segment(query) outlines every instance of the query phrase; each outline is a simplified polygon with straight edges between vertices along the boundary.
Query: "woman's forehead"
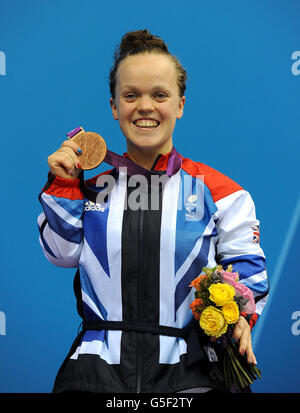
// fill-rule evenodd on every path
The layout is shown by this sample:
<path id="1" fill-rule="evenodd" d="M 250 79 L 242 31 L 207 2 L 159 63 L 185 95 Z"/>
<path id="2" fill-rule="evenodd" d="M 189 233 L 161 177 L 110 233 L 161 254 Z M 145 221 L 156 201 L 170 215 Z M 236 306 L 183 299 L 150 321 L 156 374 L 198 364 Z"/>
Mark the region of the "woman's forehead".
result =
<path id="1" fill-rule="evenodd" d="M 166 55 L 155 53 L 145 53 L 126 57 L 121 63 L 118 69 L 117 76 L 119 83 L 122 88 L 124 84 L 129 84 L 133 85 L 138 83 L 150 81 L 163 84 L 170 84 L 176 82 L 176 70 L 174 64 L 170 58 Z"/>

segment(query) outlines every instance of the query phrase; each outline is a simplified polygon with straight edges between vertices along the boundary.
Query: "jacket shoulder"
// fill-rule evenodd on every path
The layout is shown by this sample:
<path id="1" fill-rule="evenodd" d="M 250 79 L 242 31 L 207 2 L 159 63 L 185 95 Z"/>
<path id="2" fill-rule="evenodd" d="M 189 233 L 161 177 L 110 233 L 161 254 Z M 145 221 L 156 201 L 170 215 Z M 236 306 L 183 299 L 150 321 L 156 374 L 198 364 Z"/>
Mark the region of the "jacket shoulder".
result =
<path id="1" fill-rule="evenodd" d="M 182 169 L 190 175 L 194 177 L 199 176 L 199 178 L 203 180 L 205 184 L 209 189 L 212 195 L 214 202 L 216 202 L 225 197 L 233 193 L 243 189 L 240 185 L 224 174 L 205 164 L 198 162 L 192 160 L 187 158 L 182 158 Z"/>

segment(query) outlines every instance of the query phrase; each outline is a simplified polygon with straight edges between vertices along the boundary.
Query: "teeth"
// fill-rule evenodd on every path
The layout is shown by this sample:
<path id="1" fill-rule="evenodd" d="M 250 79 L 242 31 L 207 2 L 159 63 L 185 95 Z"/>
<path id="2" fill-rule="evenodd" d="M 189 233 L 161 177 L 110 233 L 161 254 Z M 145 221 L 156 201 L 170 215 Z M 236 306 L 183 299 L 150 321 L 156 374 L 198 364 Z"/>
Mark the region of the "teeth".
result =
<path id="1" fill-rule="evenodd" d="M 149 127 L 149 128 L 153 127 L 157 127 L 159 124 L 159 122 L 154 120 L 136 120 L 138 121 L 134 122 L 136 126 L 141 127 Z"/>

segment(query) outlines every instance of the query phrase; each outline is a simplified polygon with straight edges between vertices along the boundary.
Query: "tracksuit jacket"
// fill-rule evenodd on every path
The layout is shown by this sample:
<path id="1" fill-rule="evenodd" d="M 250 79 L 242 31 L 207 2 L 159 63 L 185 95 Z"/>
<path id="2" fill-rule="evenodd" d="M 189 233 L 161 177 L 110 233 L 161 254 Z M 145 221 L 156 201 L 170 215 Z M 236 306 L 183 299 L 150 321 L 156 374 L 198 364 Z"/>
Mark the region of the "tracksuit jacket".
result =
<path id="1" fill-rule="evenodd" d="M 53 265 L 75 268 L 74 288 L 77 299 L 77 309 L 86 327 L 78 334 L 56 377 L 53 391 L 118 392 L 177 392 L 195 388 L 211 388 L 218 387 L 208 372 L 209 367 L 201 359 L 189 364 L 187 340 L 178 333 L 193 320 L 190 304 L 195 298 L 195 291 L 190 285 L 191 281 L 202 273 L 202 267 L 213 267 L 219 263 L 226 269 L 229 264 L 233 264 L 233 270 L 239 272 L 240 280 L 252 290 L 256 303 L 256 311 L 249 321 L 252 328 L 260 315 L 267 301 L 269 288 L 264 255 L 259 242 L 259 222 L 256 217 L 254 203 L 249 193 L 228 177 L 208 166 L 182 157 L 181 168 L 163 183 L 147 178 L 148 185 L 140 186 L 121 170 L 115 168 L 84 182 L 84 186 L 101 195 L 108 185 L 103 183 L 109 177 L 115 182 L 105 196 L 91 200 L 84 193 L 81 179 L 65 179 L 49 174 L 49 178 L 39 197 L 44 212 L 39 215 L 40 243 L 45 256 Z M 169 154 L 158 156 L 152 168 L 161 179 L 167 168 Z M 111 327 L 96 328 L 97 322 L 107 323 Z"/>

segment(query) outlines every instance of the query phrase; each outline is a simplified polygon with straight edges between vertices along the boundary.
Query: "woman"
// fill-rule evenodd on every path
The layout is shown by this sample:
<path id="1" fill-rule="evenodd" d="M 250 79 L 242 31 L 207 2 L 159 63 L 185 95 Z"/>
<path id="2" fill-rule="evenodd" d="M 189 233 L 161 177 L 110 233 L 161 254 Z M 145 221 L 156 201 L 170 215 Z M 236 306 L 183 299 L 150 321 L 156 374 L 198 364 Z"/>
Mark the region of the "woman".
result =
<path id="1" fill-rule="evenodd" d="M 44 210 L 39 218 L 41 246 L 48 260 L 58 266 L 79 268 L 74 282 L 79 314 L 84 318 L 84 327 L 76 339 L 56 378 L 54 392 L 74 391 L 99 392 L 204 392 L 213 389 L 225 390 L 213 376 L 203 353 L 193 354 L 182 331 L 193 318 L 189 306 L 194 296 L 189 284 L 201 271 L 204 266 L 213 267 L 218 263 L 227 266 L 231 264 L 253 291 L 257 304 L 257 311 L 250 320 L 240 317 L 232 337 L 238 341 L 241 354 L 245 353 L 249 363 L 257 364 L 251 343 L 251 329 L 264 307 L 268 291 L 264 254 L 253 236 L 253 228 L 258 226 L 253 202 L 249 194 L 229 178 L 202 163 L 192 161 L 179 155 L 173 147 L 172 136 L 176 121 L 183 116 L 186 73 L 177 58 L 170 54 L 164 41 L 145 30 L 125 34 L 115 56 L 115 62 L 110 74 L 111 106 L 113 118 L 118 121 L 127 143 L 126 159 L 140 166 L 141 182 L 147 183 L 136 197 L 136 187 L 125 173 L 115 168 L 100 176 L 113 176 L 115 183 L 104 207 L 87 199 L 84 191 L 78 154 L 82 151 L 72 140 L 65 141 L 48 159 L 50 170 L 49 179 L 39 198 Z M 85 187 L 102 192 L 96 178 L 85 181 Z M 160 180 L 163 176 L 168 177 L 162 184 Z M 156 194 L 154 207 L 152 194 Z"/>

